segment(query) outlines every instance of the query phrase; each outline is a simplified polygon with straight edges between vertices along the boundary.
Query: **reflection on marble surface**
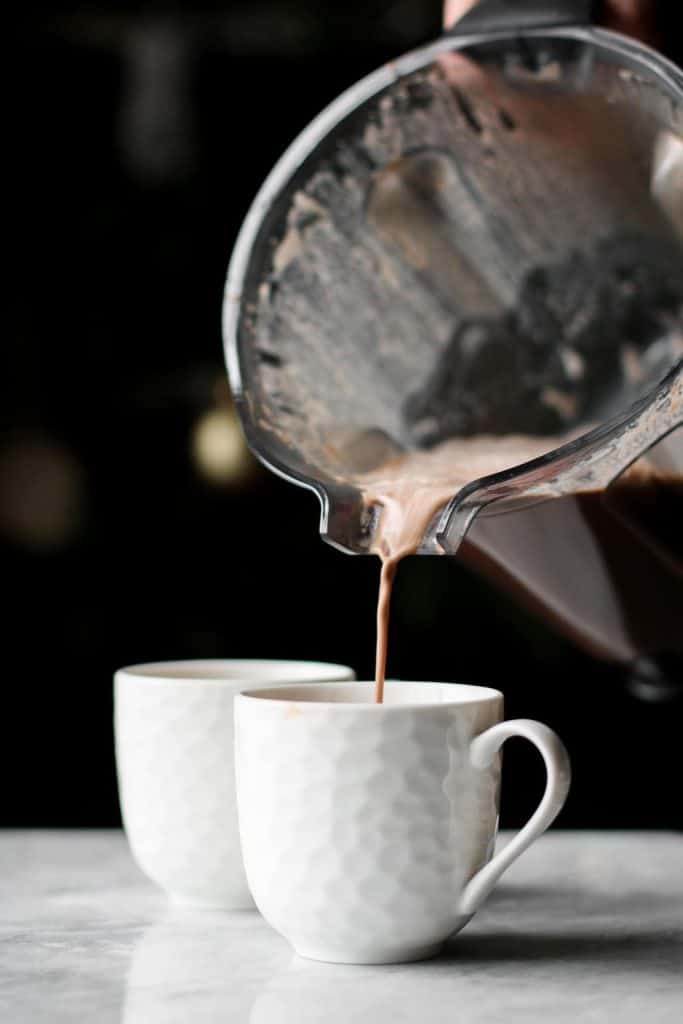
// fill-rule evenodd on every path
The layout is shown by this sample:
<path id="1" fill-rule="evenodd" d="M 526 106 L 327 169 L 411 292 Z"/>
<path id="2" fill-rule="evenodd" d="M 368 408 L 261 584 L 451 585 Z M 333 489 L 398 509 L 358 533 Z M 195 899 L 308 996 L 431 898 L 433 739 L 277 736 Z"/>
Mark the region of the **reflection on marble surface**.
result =
<path id="1" fill-rule="evenodd" d="M 126 983 L 123 1024 L 189 1024 L 188 1006 L 191 1010 L 191 1022 L 237 1022 L 248 1019 L 249 1006 L 261 987 L 262 979 L 283 970 L 291 955 L 285 944 L 271 932 L 255 926 L 257 914 L 253 911 L 231 912 L 199 912 L 190 909 L 170 907 L 162 920 L 148 928 L 135 947 Z"/>
<path id="2" fill-rule="evenodd" d="M 456 1022 L 544 1021 L 636 1022 L 680 1023 L 683 1004 L 683 945 L 658 931 L 648 931 L 635 924 L 627 933 L 622 926 L 568 931 L 534 929 L 533 936 L 520 937 L 510 923 L 509 930 L 456 938 L 443 956 L 425 965 L 409 965 L 388 973 L 386 968 L 366 968 L 360 977 L 357 968 L 320 964 L 293 956 L 286 970 L 273 976 L 253 1002 L 249 1024 L 305 1024 L 324 1021 L 328 1024 L 372 1024 L 398 1021 L 449 1024 Z"/>
<path id="3" fill-rule="evenodd" d="M 683 1002 L 683 836 L 664 834 L 549 833 L 515 865 L 465 932 L 452 940 L 443 956 L 423 964 L 371 967 L 329 965 L 303 960 L 253 912 L 200 911 L 174 907 L 135 868 L 121 833 L 0 833 L 0 1018 L 11 1024 L 91 1024 L 243 1024 L 421 1024 L 521 1022 L 679 1024 Z"/>

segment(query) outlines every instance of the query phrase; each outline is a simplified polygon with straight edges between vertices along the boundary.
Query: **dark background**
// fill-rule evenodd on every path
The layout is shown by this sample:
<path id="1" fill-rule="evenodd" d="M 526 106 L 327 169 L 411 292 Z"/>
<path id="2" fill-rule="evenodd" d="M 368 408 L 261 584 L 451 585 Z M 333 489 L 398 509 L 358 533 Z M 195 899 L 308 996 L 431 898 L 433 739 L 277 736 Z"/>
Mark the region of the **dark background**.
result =
<path id="1" fill-rule="evenodd" d="M 372 673 L 377 562 L 344 556 L 319 541 L 317 501 L 259 469 L 236 444 L 222 356 L 219 315 L 225 271 L 236 230 L 261 180 L 287 143 L 330 99 L 381 62 L 437 35 L 441 16 L 437 0 L 243 3 L 27 5 L 9 56 L 13 102 L 11 159 L 16 175 L 7 196 L 11 208 L 9 318 L 0 383 L 0 548 L 2 581 L 3 779 L 0 824 L 16 826 L 105 826 L 119 823 L 111 724 L 111 676 L 119 665 L 159 659 L 248 656 L 310 658 L 350 663 L 364 679 Z M 575 783 L 561 823 L 586 827 L 682 827 L 679 758 L 683 703 L 643 703 L 626 690 L 617 670 L 594 663 L 451 560 L 413 558 L 398 573 L 388 672 L 401 677 L 486 682 L 505 689 L 508 715 L 537 717 L 560 730 L 574 758 Z M 519 744 L 507 758 L 503 824 L 517 824 L 532 808 L 543 782 L 536 757 Z"/>

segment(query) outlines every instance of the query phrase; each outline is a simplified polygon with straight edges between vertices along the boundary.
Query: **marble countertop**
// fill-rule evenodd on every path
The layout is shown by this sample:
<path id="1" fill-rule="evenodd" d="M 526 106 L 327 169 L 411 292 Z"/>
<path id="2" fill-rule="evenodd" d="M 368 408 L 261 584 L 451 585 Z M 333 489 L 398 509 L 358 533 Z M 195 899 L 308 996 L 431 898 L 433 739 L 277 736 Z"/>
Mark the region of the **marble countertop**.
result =
<path id="1" fill-rule="evenodd" d="M 395 1024 L 458 1024 L 511 1022 L 679 1024 L 683 1017 L 683 836 L 664 833 L 549 833 L 514 865 L 467 929 L 434 961 L 400 966 L 354 967 L 321 964 L 298 958 L 255 912 L 207 912 L 175 907 L 136 869 L 122 832 L 35 832 L 0 832 L 0 1019 L 11 1024 L 76 1024 L 80 1022 L 139 1024 Z"/>

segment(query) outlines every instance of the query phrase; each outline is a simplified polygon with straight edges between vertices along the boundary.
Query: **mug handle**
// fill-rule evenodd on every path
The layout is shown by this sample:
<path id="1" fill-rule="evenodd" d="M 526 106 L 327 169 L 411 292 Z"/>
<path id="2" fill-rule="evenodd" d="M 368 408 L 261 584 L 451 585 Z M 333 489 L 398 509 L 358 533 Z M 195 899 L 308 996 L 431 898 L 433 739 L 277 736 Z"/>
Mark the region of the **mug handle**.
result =
<path id="1" fill-rule="evenodd" d="M 548 828 L 563 806 L 568 793 L 571 777 L 570 759 L 566 748 L 555 732 L 546 726 L 533 720 L 520 719 L 503 722 L 493 726 L 473 739 L 470 745 L 470 757 L 473 767 L 482 770 L 489 767 L 504 742 L 511 737 L 520 736 L 530 741 L 540 752 L 545 763 L 547 775 L 546 787 L 542 800 L 530 819 L 511 841 L 469 880 L 462 893 L 459 910 L 462 914 L 471 915 L 479 908 L 505 870 Z"/>

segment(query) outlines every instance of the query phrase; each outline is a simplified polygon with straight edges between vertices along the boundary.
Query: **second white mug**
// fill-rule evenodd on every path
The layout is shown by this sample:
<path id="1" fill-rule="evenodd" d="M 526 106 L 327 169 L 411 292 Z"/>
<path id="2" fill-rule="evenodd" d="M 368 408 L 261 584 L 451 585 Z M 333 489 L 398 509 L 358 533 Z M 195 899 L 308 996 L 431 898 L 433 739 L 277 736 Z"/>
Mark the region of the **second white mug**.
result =
<path id="1" fill-rule="evenodd" d="M 253 660 L 217 660 L 156 663 L 134 666 L 118 671 L 115 676 L 115 741 L 120 803 L 125 830 L 134 856 L 143 871 L 179 902 L 211 908 L 237 909 L 253 907 L 244 872 L 238 833 L 234 776 L 233 705 L 235 694 L 249 686 L 295 683 L 308 685 L 355 678 L 352 670 L 346 666 L 312 662 Z"/>

